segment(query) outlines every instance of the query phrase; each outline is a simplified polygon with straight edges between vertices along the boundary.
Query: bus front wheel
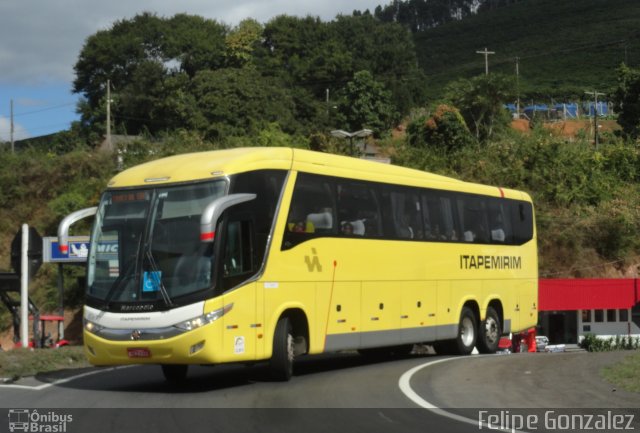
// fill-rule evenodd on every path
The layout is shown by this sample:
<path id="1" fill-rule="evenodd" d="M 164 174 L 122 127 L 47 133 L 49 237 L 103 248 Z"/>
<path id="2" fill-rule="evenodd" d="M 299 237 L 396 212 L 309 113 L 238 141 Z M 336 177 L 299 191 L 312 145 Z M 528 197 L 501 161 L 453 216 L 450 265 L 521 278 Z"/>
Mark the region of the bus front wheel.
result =
<path id="1" fill-rule="evenodd" d="M 281 381 L 288 381 L 291 377 L 293 373 L 294 347 L 294 339 L 291 322 L 287 316 L 279 319 L 275 330 L 273 344 L 273 352 L 270 361 L 270 368 L 272 377 L 276 380 Z"/>
<path id="2" fill-rule="evenodd" d="M 496 352 L 502 332 L 499 316 L 493 307 L 488 307 L 485 320 L 481 323 L 479 331 L 477 346 L 479 353 L 491 354 Z"/>

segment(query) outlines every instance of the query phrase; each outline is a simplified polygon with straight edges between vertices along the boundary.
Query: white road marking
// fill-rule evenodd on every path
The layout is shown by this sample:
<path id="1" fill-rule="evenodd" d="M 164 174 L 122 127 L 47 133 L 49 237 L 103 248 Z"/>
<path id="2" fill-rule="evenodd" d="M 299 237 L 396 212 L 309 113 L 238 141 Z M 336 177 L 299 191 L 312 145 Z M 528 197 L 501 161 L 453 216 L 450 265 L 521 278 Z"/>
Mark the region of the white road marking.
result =
<path id="1" fill-rule="evenodd" d="M 432 412 L 438 415 L 446 417 L 453 420 L 473 425 L 479 428 L 483 428 L 490 429 L 490 426 L 477 420 L 443 410 L 423 398 L 412 389 L 410 383 L 412 376 L 419 371 L 425 368 L 441 363 L 467 359 L 471 359 L 467 357 L 461 356 L 462 357 L 445 358 L 419 365 L 405 372 L 400 378 L 398 384 L 401 391 L 412 401 L 419 406 Z M 526 433 L 516 430 L 512 430 L 513 433 Z M 482 356 L 493 356 L 491 355 L 476 355 L 474 358 Z"/>
<path id="2" fill-rule="evenodd" d="M 40 385 L 36 386 L 20 385 L 12 384 L 1 384 L 0 389 L 6 388 L 17 389 L 21 389 L 39 391 L 46 389 L 50 387 L 60 385 L 74 380 L 93 375 L 101 373 L 114 371 L 120 369 L 131 367 L 131 365 L 127 366 L 121 366 L 91 371 L 65 378 L 57 380 L 53 382 Z"/>

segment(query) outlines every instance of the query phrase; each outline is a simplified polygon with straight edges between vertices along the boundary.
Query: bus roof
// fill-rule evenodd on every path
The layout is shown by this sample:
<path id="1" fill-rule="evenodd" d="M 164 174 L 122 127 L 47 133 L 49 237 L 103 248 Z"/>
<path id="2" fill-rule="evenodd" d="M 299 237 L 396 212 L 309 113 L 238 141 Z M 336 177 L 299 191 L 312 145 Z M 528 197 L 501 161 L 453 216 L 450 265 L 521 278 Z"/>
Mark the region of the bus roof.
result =
<path id="1" fill-rule="evenodd" d="M 251 147 L 182 154 L 152 161 L 130 168 L 114 176 L 107 185 L 111 188 L 125 188 L 163 184 L 169 184 L 211 179 L 259 169 L 273 169 L 292 170 L 350 178 L 420 187 L 428 187 L 512 198 L 530 200 L 527 194 L 518 191 L 465 182 L 453 178 L 408 168 L 350 157 L 304 150 L 281 147 Z"/>

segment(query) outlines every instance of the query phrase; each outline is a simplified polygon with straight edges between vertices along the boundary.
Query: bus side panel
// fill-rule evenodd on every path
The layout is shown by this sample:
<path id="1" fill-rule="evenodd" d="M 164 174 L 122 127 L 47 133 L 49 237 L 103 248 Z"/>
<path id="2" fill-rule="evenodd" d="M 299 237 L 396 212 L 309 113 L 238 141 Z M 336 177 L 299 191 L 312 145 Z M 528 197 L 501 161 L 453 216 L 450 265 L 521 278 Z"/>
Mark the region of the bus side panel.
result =
<path id="1" fill-rule="evenodd" d="M 520 310 L 520 329 L 525 330 L 537 326 L 538 315 L 537 303 L 538 301 L 537 280 L 533 279 L 526 279 L 524 280 L 520 280 L 518 286 Z"/>
<path id="2" fill-rule="evenodd" d="M 413 281 L 402 283 L 401 288 L 402 305 L 400 317 L 401 321 L 402 334 L 401 339 L 402 343 L 413 343 L 434 341 L 436 337 L 437 292 L 437 284 L 433 281 Z"/>
<path id="3" fill-rule="evenodd" d="M 455 338 L 457 334 L 457 326 L 458 318 L 457 314 L 452 307 L 451 296 L 451 290 L 452 282 L 449 280 L 441 280 L 437 282 L 437 305 L 436 322 L 437 326 L 436 335 L 437 340 L 443 340 Z"/>
<path id="4" fill-rule="evenodd" d="M 360 336 L 361 328 L 361 282 L 336 282 L 331 285 L 333 285 L 333 293 L 326 292 L 322 294 L 319 293 L 319 298 L 324 297 L 327 301 L 331 296 L 331 304 L 328 313 L 328 324 L 326 318 L 327 316 L 326 311 L 319 311 L 317 322 L 322 333 L 324 342 L 323 351 L 333 351 L 347 349 L 355 349 L 361 346 Z"/>
<path id="5" fill-rule="evenodd" d="M 371 281 L 373 282 L 362 282 L 362 325 L 361 348 L 397 345 L 400 340 L 400 310 L 401 298 L 400 283 L 393 281 Z M 377 332 L 386 330 L 396 330 L 399 332 Z"/>

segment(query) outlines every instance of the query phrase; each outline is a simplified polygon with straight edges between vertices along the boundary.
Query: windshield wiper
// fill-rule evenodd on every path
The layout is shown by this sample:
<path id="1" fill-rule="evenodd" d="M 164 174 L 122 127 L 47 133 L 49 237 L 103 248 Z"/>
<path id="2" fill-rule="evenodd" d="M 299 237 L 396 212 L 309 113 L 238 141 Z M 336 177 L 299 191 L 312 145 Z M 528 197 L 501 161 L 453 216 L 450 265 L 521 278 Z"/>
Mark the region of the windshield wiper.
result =
<path id="1" fill-rule="evenodd" d="M 135 271 L 131 276 L 133 268 L 134 270 L 137 261 L 133 260 L 128 263 L 127 268 L 116 278 L 104 299 L 104 303 L 101 308 L 103 310 L 109 310 L 109 304 L 115 295 L 119 294 L 123 291 L 126 286 L 125 281 L 129 281 L 131 277 L 135 277 Z"/>
<path id="2" fill-rule="evenodd" d="M 164 301 L 167 307 L 172 307 L 175 305 L 172 300 L 162 281 L 161 272 L 157 265 L 149 247 L 146 250 L 146 255 L 148 259 L 152 272 L 159 276 L 157 280 L 157 285 Z"/>

